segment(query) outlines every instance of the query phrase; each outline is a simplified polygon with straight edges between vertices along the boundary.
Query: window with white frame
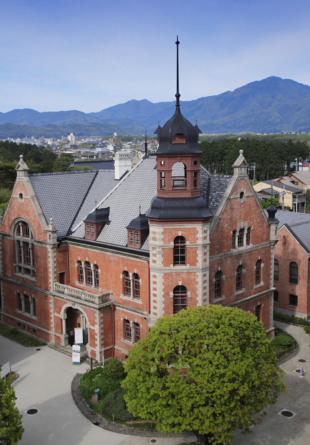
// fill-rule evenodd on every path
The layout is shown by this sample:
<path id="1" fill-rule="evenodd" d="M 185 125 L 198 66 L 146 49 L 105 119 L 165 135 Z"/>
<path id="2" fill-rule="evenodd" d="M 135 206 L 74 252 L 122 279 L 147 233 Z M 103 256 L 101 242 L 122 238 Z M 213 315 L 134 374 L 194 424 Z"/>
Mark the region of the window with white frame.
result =
<path id="1" fill-rule="evenodd" d="M 16 224 L 14 232 L 16 255 L 16 272 L 20 274 L 35 278 L 34 255 L 34 240 L 33 233 L 29 226 L 26 222 L 21 221 Z"/>

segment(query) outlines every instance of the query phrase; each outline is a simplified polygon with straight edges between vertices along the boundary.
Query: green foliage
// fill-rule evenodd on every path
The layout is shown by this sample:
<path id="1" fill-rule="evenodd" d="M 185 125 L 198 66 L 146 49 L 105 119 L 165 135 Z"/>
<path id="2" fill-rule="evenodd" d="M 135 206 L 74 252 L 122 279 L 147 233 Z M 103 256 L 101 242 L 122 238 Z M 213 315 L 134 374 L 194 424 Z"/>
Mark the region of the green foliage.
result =
<path id="1" fill-rule="evenodd" d="M 74 166 L 73 171 L 84 171 L 93 170 L 93 168 L 89 166 Z"/>
<path id="2" fill-rule="evenodd" d="M 308 321 L 302 318 L 296 317 L 289 315 L 283 314 L 278 312 L 274 312 L 274 320 L 281 321 L 292 324 L 307 326 L 310 326 L 310 321 Z"/>
<path id="3" fill-rule="evenodd" d="M 304 330 L 306 333 L 310 333 L 310 326 L 306 326 L 305 325 Z"/>
<path id="4" fill-rule="evenodd" d="M 279 202 L 278 199 L 274 198 L 268 198 L 268 199 L 260 201 L 263 208 L 264 209 L 266 209 L 272 205 L 276 208 L 279 206 Z"/>
<path id="5" fill-rule="evenodd" d="M 116 419 L 126 421 L 130 420 L 135 418 L 127 409 L 125 401 L 124 396 L 128 391 L 124 389 L 117 389 L 107 395 L 101 403 L 101 409 L 108 415 L 113 418 L 113 414 Z"/>
<path id="6" fill-rule="evenodd" d="M 24 429 L 22 425 L 22 415 L 20 415 L 18 410 L 15 405 L 15 393 L 10 383 L 4 381 L 6 380 L 0 378 L 0 444 L 15 445 L 18 441 L 22 439 Z"/>
<path id="7" fill-rule="evenodd" d="M 210 170 L 215 169 L 216 173 L 223 174 L 232 174 L 233 171 L 232 166 L 239 154 L 239 150 L 243 149 L 243 154 L 250 165 L 256 162 L 256 169 L 255 176 L 258 181 L 267 180 L 281 176 L 290 172 L 290 163 L 297 158 L 306 159 L 309 155 L 309 148 L 306 142 L 294 142 L 291 140 L 285 142 L 278 140 L 260 140 L 256 138 L 243 138 L 239 140 L 237 137 L 230 138 L 218 139 L 211 142 L 205 141 L 200 144 L 200 148 L 202 151 L 201 164 Z M 250 175 L 252 179 L 252 171 Z"/>
<path id="8" fill-rule="evenodd" d="M 2 188 L 1 190 L 0 188 L 0 204 L 3 204 L 8 202 L 10 198 L 11 194 L 11 193 L 10 189 L 6 188 Z"/>
<path id="9" fill-rule="evenodd" d="M 119 377 L 120 373 L 116 376 L 112 375 L 108 370 L 109 377 L 107 374 L 106 366 L 104 367 L 98 367 L 93 370 L 88 372 L 84 374 L 80 382 L 80 389 L 81 393 L 87 402 L 95 394 L 95 390 L 99 389 L 99 396 L 102 400 L 109 392 L 122 388 L 120 385 L 123 377 Z"/>
<path id="10" fill-rule="evenodd" d="M 170 431 L 178 432 L 191 431 L 198 437 L 199 443 L 204 443 L 207 439 L 210 443 L 221 444 L 230 441 L 237 427 L 245 433 L 250 433 L 250 426 L 260 423 L 264 413 L 260 413 L 266 406 L 276 403 L 279 393 L 286 391 L 281 378 L 284 373 L 275 364 L 277 360 L 262 324 L 250 313 L 234 308 L 223 307 L 219 305 L 209 305 L 205 307 L 190 308 L 174 315 L 158 319 L 148 336 L 132 347 L 125 368 L 127 376 L 121 385 L 129 391 L 124 397 L 129 411 L 135 416 L 158 421 L 158 429 L 164 433 Z"/>
<path id="11" fill-rule="evenodd" d="M 55 161 L 53 169 L 54 172 L 63 172 L 70 171 L 70 166 L 74 161 L 74 159 L 72 155 L 70 154 L 62 153 L 59 158 Z"/>
<path id="12" fill-rule="evenodd" d="M 106 362 L 104 367 L 103 372 L 107 377 L 112 377 L 117 379 L 121 379 L 125 378 L 125 373 L 124 366 L 121 360 L 116 357 L 112 358 Z"/>
<path id="13" fill-rule="evenodd" d="M 307 189 L 306 192 L 306 204 L 310 204 L 310 189 Z"/>
<path id="14" fill-rule="evenodd" d="M 14 327 L 9 327 L 0 323 L 0 335 L 1 335 L 27 347 L 33 347 L 44 346 L 47 344 L 43 342 L 33 337 L 32 337 L 21 331 L 18 328 Z"/>
<path id="15" fill-rule="evenodd" d="M 289 347 L 294 341 L 295 340 L 291 337 L 289 337 L 284 335 L 280 335 L 276 337 L 272 340 L 272 345 L 275 346 L 280 346 Z"/>

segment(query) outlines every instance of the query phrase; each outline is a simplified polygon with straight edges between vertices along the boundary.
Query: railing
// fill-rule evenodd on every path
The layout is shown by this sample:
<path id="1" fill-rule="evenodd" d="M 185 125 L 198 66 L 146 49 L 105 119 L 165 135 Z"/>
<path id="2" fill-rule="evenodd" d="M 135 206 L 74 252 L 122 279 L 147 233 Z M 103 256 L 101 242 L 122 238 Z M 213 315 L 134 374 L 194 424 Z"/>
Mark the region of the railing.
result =
<path id="1" fill-rule="evenodd" d="M 100 304 L 107 303 L 110 301 L 112 301 L 112 297 L 110 292 L 103 294 L 96 294 L 80 289 L 76 288 L 56 282 L 54 284 L 54 291 L 61 294 L 70 296 L 79 299 L 92 302 L 99 305 Z"/>

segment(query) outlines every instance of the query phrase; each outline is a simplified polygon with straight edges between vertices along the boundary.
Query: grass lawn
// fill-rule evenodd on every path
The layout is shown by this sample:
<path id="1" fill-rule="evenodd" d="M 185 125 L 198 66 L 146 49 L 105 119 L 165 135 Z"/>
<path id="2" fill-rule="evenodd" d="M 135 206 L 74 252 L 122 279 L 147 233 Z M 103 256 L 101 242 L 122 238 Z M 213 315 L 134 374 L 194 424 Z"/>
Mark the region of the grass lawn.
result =
<path id="1" fill-rule="evenodd" d="M 28 347 L 35 347 L 44 346 L 47 344 L 43 342 L 26 334 L 15 327 L 10 327 L 0 323 L 0 335 L 1 335 L 22 345 Z"/>
<path id="2" fill-rule="evenodd" d="M 275 328 L 275 339 L 271 341 L 272 349 L 275 354 L 276 354 L 278 359 L 279 359 L 288 353 L 292 351 L 298 347 L 298 343 L 296 341 L 291 335 L 284 331 L 278 328 Z"/>

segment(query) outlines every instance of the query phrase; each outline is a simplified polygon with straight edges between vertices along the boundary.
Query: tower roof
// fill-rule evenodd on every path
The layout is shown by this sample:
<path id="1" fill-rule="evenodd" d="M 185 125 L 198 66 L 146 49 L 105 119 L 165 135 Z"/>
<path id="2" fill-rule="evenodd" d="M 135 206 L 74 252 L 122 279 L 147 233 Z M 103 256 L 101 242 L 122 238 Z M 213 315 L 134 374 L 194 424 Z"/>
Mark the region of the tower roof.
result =
<path id="1" fill-rule="evenodd" d="M 188 120 L 184 118 L 180 110 L 180 105 L 179 100 L 180 96 L 179 89 L 179 55 L 178 48 L 180 43 L 177 36 L 176 46 L 177 50 L 176 91 L 176 110 L 174 116 L 162 127 L 159 125 L 154 134 L 157 134 L 157 138 L 159 142 L 159 146 L 156 154 L 174 155 L 197 154 L 202 154 L 198 146 L 199 136 L 201 132 L 197 125 L 194 127 Z"/>

